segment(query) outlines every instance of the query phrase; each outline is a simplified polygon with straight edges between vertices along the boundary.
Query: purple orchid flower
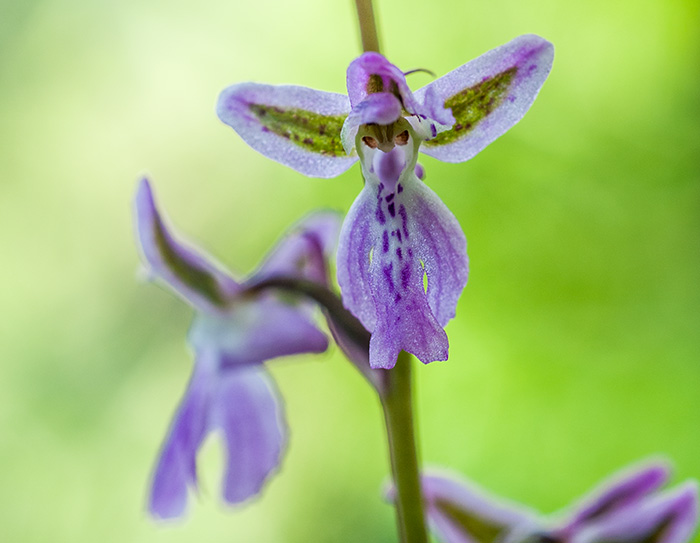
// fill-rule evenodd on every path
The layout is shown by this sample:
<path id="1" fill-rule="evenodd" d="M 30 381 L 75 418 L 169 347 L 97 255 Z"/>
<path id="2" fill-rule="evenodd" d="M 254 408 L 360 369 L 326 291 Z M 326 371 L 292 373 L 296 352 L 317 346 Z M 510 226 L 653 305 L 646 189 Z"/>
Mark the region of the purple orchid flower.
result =
<path id="1" fill-rule="evenodd" d="M 514 503 L 510 503 L 487 493 L 482 489 L 451 472 L 435 470 L 422 475 L 421 480 L 423 498 L 426 516 L 431 527 L 440 537 L 444 543 L 487 543 L 504 542 L 507 535 L 513 532 L 515 528 L 532 526 L 538 516 L 534 511 Z M 388 501 L 395 501 L 395 488 L 392 484 L 385 492 Z"/>
<path id="2" fill-rule="evenodd" d="M 422 181 L 422 168 L 417 163 L 418 150 L 446 162 L 467 161 L 520 120 L 532 103 L 549 73 L 553 58 L 553 45 L 539 37 L 527 34 L 489 52 L 412 93 L 401 70 L 377 53 L 367 52 L 352 62 L 347 71 L 348 96 L 296 86 L 276 86 L 245 82 L 223 90 L 216 109 L 221 120 L 234 128 L 247 143 L 263 154 L 308 176 L 333 177 L 344 172 L 359 159 L 366 184 L 350 210 L 342 228 L 338 249 L 337 274 L 345 305 L 371 333 L 370 363 L 373 368 L 392 368 L 401 349 L 412 353 L 425 363 L 448 358 L 448 340 L 443 328 L 455 314 L 456 303 L 469 277 L 466 240 L 457 220 L 437 196 Z"/>
<path id="3" fill-rule="evenodd" d="M 445 543 L 689 543 L 698 523 L 698 490 L 696 482 L 688 481 L 675 488 L 665 491 L 658 490 L 668 480 L 669 470 L 664 463 L 652 462 L 626 470 L 603 484 L 567 513 L 557 519 L 545 518 L 528 509 L 494 498 L 472 484 L 449 474 L 427 474 L 422 477 L 424 502 L 429 522 Z M 393 489 L 389 489 L 388 498 L 393 499 Z"/>
<path id="4" fill-rule="evenodd" d="M 572 543 L 685 543 L 690 541 L 698 522 L 698 489 L 696 481 L 688 481 L 671 490 L 661 491 L 661 487 L 668 481 L 670 469 L 666 462 L 654 461 L 625 469 L 603 483 L 582 499 L 548 532 L 551 540 Z"/>
<path id="5" fill-rule="evenodd" d="M 313 323 L 309 304 L 292 304 L 289 299 L 282 301 L 268 291 L 253 293 L 246 286 L 273 276 L 297 277 L 326 285 L 326 258 L 334 245 L 340 222 L 337 214 L 317 213 L 304 220 L 283 239 L 249 280 L 239 284 L 220 266 L 201 252 L 183 243 L 169 228 L 157 210 L 149 183 L 144 178 L 139 185 L 135 201 L 136 229 L 144 260 L 153 276 L 163 281 L 197 311 L 187 339 L 195 354 L 195 365 L 189 385 L 172 423 L 155 468 L 149 502 L 149 510 L 155 517 L 167 519 L 181 516 L 186 510 L 189 487 L 197 488 L 196 454 L 206 435 L 215 430 L 222 432 L 227 452 L 223 489 L 224 500 L 231 504 L 239 503 L 259 493 L 264 483 L 279 464 L 285 446 L 287 430 L 282 406 L 275 386 L 263 365 L 264 361 L 281 356 L 325 351 L 328 345 L 327 337 Z"/>

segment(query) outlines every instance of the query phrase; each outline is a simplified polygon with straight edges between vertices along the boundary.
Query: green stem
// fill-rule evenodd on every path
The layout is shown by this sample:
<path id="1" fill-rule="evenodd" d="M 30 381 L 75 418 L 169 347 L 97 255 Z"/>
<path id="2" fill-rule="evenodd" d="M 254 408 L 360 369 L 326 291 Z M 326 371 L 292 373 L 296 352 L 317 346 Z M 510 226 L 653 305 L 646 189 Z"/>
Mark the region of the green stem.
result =
<path id="1" fill-rule="evenodd" d="M 379 52 L 380 50 L 376 26 L 373 8 L 372 4 L 372 0 L 355 0 L 359 20 L 363 52 L 372 51 Z"/>
<path id="2" fill-rule="evenodd" d="M 396 504 L 398 529 L 401 543 L 428 543 L 427 533 L 422 500 L 415 430 L 413 416 L 412 393 L 411 356 L 402 350 L 394 368 L 386 372 L 383 386 L 378 389 L 384 413 L 388 437 L 393 478 L 396 490 Z M 363 51 L 380 51 L 372 0 L 355 0 L 360 27 Z"/>
<path id="3" fill-rule="evenodd" d="M 427 543 L 428 539 L 427 534 L 421 492 L 415 430 L 413 417 L 412 394 L 411 355 L 402 351 L 399 356 L 395 367 L 387 372 L 386 386 L 380 393 L 386 424 L 389 441 L 392 470 L 396 493 L 397 521 L 401 543 Z"/>

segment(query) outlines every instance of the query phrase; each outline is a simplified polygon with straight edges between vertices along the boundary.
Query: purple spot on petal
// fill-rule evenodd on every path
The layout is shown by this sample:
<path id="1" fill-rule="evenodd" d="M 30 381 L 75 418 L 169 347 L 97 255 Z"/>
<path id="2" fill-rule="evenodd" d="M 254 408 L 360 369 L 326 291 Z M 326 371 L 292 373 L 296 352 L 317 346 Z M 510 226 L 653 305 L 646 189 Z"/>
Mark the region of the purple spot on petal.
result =
<path id="1" fill-rule="evenodd" d="M 394 300 L 396 304 L 397 303 L 400 302 L 402 298 L 400 294 L 398 293 L 397 293 Z"/>
<path id="2" fill-rule="evenodd" d="M 401 184 L 399 182 L 398 187 L 398 193 L 401 193 L 403 190 L 403 188 Z"/>
<path id="3" fill-rule="evenodd" d="M 402 268 L 401 273 L 401 284 L 403 289 L 406 290 L 408 286 L 410 280 L 411 274 L 411 269 L 409 264 L 407 264 Z"/>
<path id="4" fill-rule="evenodd" d="M 402 236 L 400 230 L 397 230 L 395 231 L 399 242 L 402 243 Z"/>
<path id="5" fill-rule="evenodd" d="M 413 256 L 413 252 L 411 248 L 409 248 L 408 251 L 409 258 Z"/>
<path id="6" fill-rule="evenodd" d="M 385 230 L 383 233 L 383 253 L 387 253 L 389 249 L 389 243 L 388 232 Z"/>
<path id="7" fill-rule="evenodd" d="M 383 226 L 386 222 L 386 218 L 380 204 L 377 205 L 377 206 L 375 215 L 378 222 Z"/>
<path id="8" fill-rule="evenodd" d="M 396 254 L 400 261 L 402 258 L 402 251 L 401 247 L 398 247 L 396 250 Z"/>
<path id="9" fill-rule="evenodd" d="M 392 218 L 395 217 L 395 206 L 394 202 L 391 202 L 388 206 L 388 211 Z"/>
<path id="10" fill-rule="evenodd" d="M 528 73 L 532 73 L 533 71 L 537 69 L 537 65 L 535 64 L 533 64 L 528 67 Z"/>
<path id="11" fill-rule="evenodd" d="M 394 285 L 392 273 L 393 271 L 393 262 L 388 265 L 383 267 L 383 272 L 389 288 L 389 290 L 392 294 L 396 290 Z"/>
<path id="12" fill-rule="evenodd" d="M 384 188 L 384 184 L 380 182 L 378 186 L 378 196 L 380 196 Z"/>
<path id="13" fill-rule="evenodd" d="M 401 204 L 398 212 L 401 217 L 402 221 L 402 226 L 403 234 L 406 238 L 407 240 L 409 237 L 409 233 L 407 227 L 407 215 L 405 207 L 403 204 Z"/>
<path id="14" fill-rule="evenodd" d="M 517 97 L 513 95 L 509 95 L 507 98 L 508 101 L 512 103 L 515 102 L 516 98 Z"/>
<path id="15" fill-rule="evenodd" d="M 263 132 L 267 133 L 270 132 L 269 128 L 266 126 L 262 126 L 261 128 Z"/>
<path id="16" fill-rule="evenodd" d="M 391 202 L 393 199 L 395 195 L 393 192 L 385 197 L 385 201 L 387 202 Z"/>

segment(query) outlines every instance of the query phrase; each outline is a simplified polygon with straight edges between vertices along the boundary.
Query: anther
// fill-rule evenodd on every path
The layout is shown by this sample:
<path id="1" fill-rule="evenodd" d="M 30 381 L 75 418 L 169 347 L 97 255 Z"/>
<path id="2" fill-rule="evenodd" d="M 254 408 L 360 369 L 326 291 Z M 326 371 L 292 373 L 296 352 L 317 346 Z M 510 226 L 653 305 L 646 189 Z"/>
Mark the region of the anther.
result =
<path id="1" fill-rule="evenodd" d="M 367 146 L 375 150 L 378 146 L 377 142 L 374 137 L 367 136 L 363 136 L 362 140 Z"/>
<path id="2" fill-rule="evenodd" d="M 409 134 L 407 130 L 405 130 L 399 134 L 395 136 L 394 140 L 396 144 L 402 146 L 407 144 L 409 139 Z"/>

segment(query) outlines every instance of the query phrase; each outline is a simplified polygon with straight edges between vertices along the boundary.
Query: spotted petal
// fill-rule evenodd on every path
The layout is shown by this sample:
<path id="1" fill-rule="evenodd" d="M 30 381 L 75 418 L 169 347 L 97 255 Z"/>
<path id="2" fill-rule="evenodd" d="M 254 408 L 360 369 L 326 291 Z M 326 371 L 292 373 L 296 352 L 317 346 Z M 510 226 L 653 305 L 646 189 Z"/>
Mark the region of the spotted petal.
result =
<path id="1" fill-rule="evenodd" d="M 470 159 L 520 120 L 532 104 L 551 69 L 553 58 L 553 47 L 551 43 L 535 35 L 524 35 L 477 58 L 416 91 L 415 95 L 428 111 L 439 110 L 443 107 L 450 109 L 455 120 L 451 128 L 440 133 L 434 138 L 425 142 L 422 152 L 446 162 L 461 162 Z"/>
<path id="2" fill-rule="evenodd" d="M 244 83 L 229 87 L 222 92 L 218 100 L 217 113 L 220 119 L 231 127 L 253 148 L 264 155 L 309 176 L 328 178 L 344 173 L 358 158 L 347 155 L 341 143 L 340 134 L 343 123 L 350 110 L 350 103 L 346 96 L 334 93 L 319 91 L 299 86 L 277 86 L 252 83 Z"/>
<path id="3" fill-rule="evenodd" d="M 135 201 L 136 232 L 144 258 L 153 276 L 163 280 L 176 292 L 195 307 L 205 312 L 217 313 L 224 310 L 240 287 L 221 266 L 208 256 L 181 241 L 175 233 L 171 232 L 156 207 L 152 190 L 147 179 L 142 179 L 139 184 Z"/>
<path id="4" fill-rule="evenodd" d="M 454 315 L 457 300 L 467 280 L 468 268 L 465 239 L 457 220 L 435 194 L 415 176 L 415 153 L 420 143 L 412 135 L 410 141 L 386 153 L 376 149 L 361 148 L 363 173 L 366 180 L 365 186 L 349 211 L 340 236 L 337 269 L 344 303 L 372 334 L 370 345 L 370 365 L 374 368 L 392 368 L 401 349 L 411 353 L 425 363 L 447 359 L 448 341 L 443 327 Z"/>

